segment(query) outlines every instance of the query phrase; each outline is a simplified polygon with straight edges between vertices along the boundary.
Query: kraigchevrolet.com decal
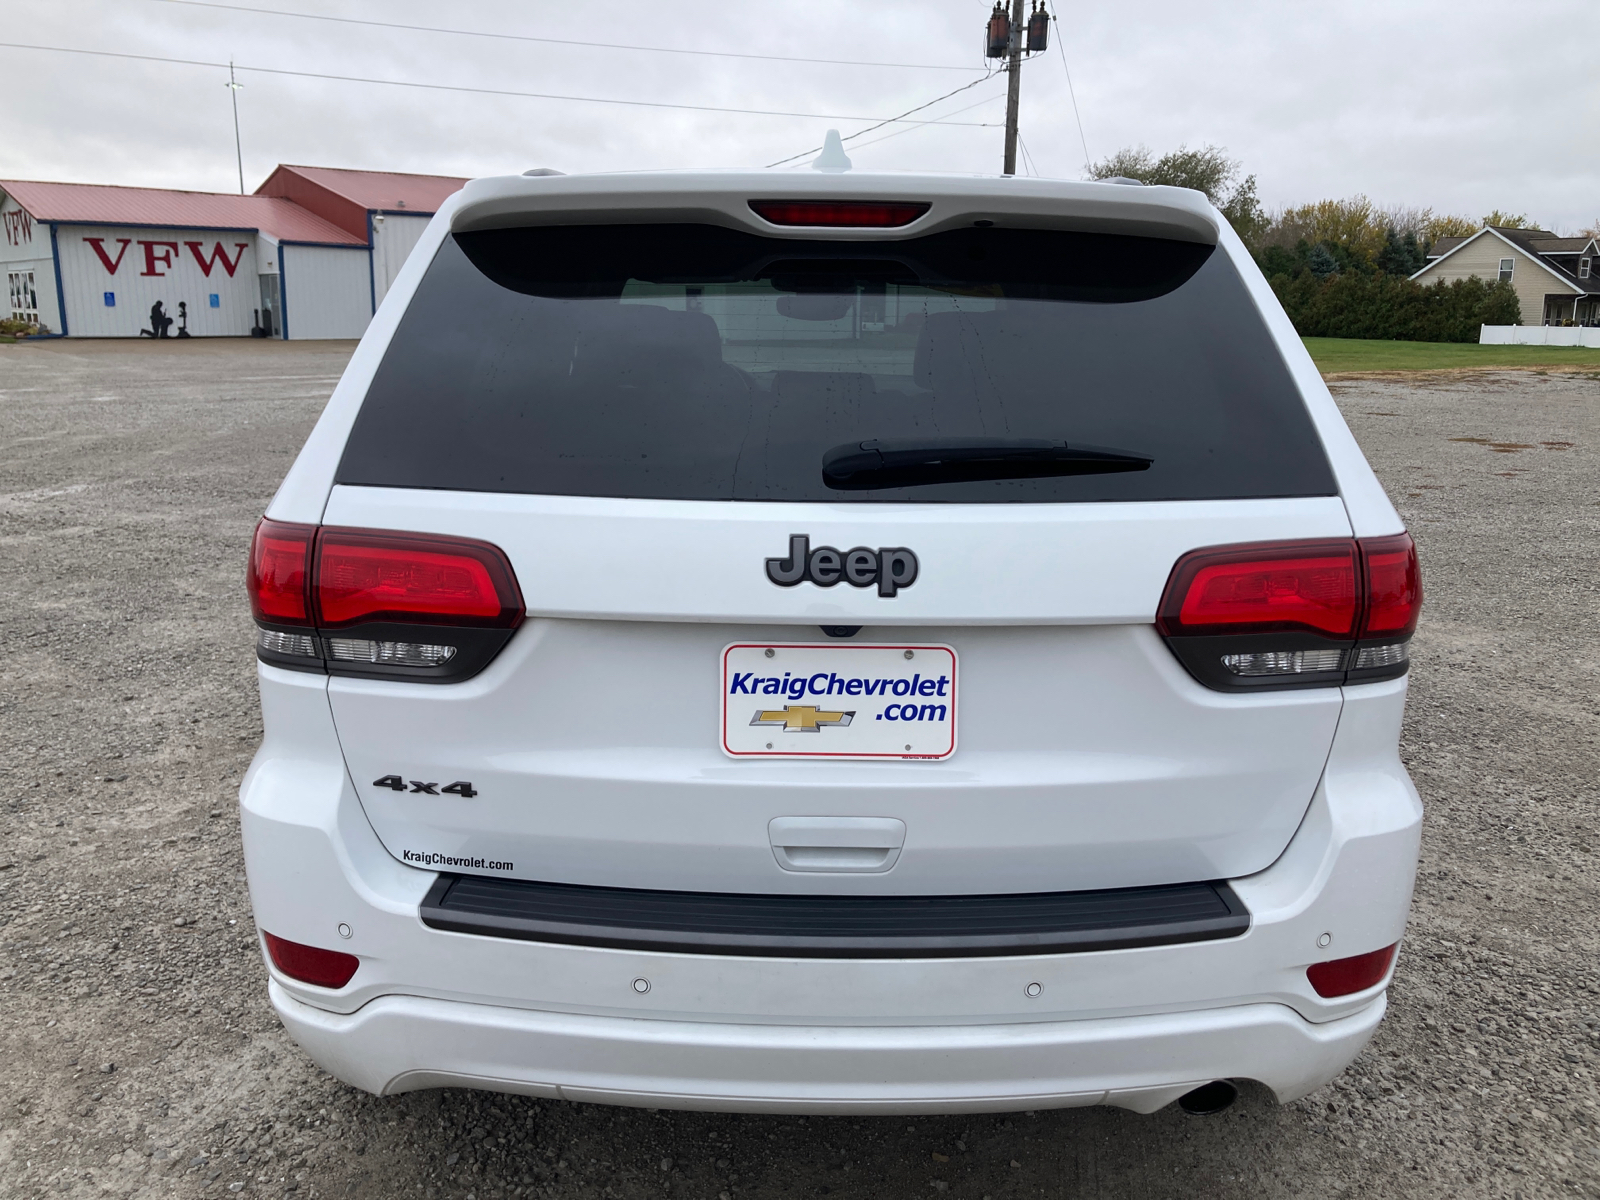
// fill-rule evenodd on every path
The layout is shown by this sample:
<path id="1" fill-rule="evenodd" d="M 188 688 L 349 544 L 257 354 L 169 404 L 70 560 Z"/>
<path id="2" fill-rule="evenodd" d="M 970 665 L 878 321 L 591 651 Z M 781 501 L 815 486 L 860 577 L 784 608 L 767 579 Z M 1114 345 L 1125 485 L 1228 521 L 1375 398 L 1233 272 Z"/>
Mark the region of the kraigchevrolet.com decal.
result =
<path id="1" fill-rule="evenodd" d="M 408 864 L 429 867 L 444 867 L 470 869 L 511 871 L 515 868 L 512 862 L 473 857 L 447 855 L 434 852 L 421 852 L 409 850 L 402 850 L 401 859 Z"/>

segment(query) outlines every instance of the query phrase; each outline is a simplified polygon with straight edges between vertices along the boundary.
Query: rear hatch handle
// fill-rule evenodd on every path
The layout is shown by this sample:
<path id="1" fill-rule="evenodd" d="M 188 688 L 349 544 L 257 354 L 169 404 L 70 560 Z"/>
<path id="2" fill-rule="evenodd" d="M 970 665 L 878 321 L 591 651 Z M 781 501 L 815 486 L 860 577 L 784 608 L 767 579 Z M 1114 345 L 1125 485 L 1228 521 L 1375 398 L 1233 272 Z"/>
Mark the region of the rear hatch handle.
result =
<path id="1" fill-rule="evenodd" d="M 795 816 L 774 818 L 768 824 L 769 838 L 778 865 L 784 870 L 796 872 L 838 872 L 881 873 L 892 869 L 899 856 L 905 840 L 905 824 L 900 819 L 881 817 L 847 817 Z"/>

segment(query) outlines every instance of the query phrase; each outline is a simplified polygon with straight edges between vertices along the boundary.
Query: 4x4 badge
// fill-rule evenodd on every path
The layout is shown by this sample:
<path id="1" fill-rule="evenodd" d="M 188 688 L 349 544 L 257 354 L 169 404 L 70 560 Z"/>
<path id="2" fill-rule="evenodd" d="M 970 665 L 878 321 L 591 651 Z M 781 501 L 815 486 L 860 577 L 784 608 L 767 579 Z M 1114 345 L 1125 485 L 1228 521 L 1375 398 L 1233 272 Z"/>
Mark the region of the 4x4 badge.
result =
<path id="1" fill-rule="evenodd" d="M 860 546 L 844 552 L 828 545 L 811 550 L 808 535 L 791 535 L 788 558 L 766 558 L 765 563 L 767 578 L 777 586 L 790 587 L 806 580 L 822 587 L 831 587 L 842 580 L 856 587 L 868 587 L 876 584 L 880 597 L 893 598 L 900 589 L 911 586 L 919 575 L 918 557 L 906 547 L 881 547 L 875 550 Z"/>

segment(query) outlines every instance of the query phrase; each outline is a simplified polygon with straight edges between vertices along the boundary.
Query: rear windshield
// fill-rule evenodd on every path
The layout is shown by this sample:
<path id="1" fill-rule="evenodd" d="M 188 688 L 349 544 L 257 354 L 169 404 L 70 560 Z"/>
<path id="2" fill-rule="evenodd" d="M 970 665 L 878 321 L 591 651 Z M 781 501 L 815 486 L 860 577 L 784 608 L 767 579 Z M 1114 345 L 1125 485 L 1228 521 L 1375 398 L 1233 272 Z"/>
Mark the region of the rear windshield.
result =
<path id="1" fill-rule="evenodd" d="M 351 433 L 336 478 L 341 484 L 584 496 L 709 500 L 873 502 L 1066 502 L 1332 495 L 1335 482 L 1302 399 L 1233 265 L 1212 247 L 1161 239 L 1062 231 L 971 228 L 891 243 L 774 239 L 720 227 L 678 224 L 523 228 L 455 234 L 444 241 L 398 327 Z"/>

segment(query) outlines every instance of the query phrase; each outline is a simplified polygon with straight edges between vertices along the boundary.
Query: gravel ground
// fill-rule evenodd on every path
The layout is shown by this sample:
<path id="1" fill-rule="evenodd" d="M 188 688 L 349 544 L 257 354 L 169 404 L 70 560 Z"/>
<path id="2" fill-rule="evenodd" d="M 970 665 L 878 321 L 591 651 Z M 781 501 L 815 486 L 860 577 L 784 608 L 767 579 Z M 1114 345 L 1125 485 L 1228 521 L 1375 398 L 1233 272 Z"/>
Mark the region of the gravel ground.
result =
<path id="1" fill-rule="evenodd" d="M 1022 1197 L 1600 1196 L 1600 985 L 1595 918 L 1600 676 L 1597 527 L 1600 523 L 1600 376 L 1510 374 L 1339 382 L 1339 400 L 1419 541 L 1428 591 L 1403 750 L 1428 806 L 1419 892 L 1386 1024 L 1347 1075 L 1308 1099 L 1282 1108 L 1254 1088 L 1220 1118 L 1089 1109 L 978 1117 L 807 1119 L 630 1111 L 448 1090 L 379 1100 L 326 1078 L 287 1039 L 269 1009 L 242 871 L 234 795 L 260 731 L 241 571 L 250 530 L 331 389 L 349 345 L 57 343 L 0 347 L 0 1103 L 0 1195 L 556 1197 Z"/>

